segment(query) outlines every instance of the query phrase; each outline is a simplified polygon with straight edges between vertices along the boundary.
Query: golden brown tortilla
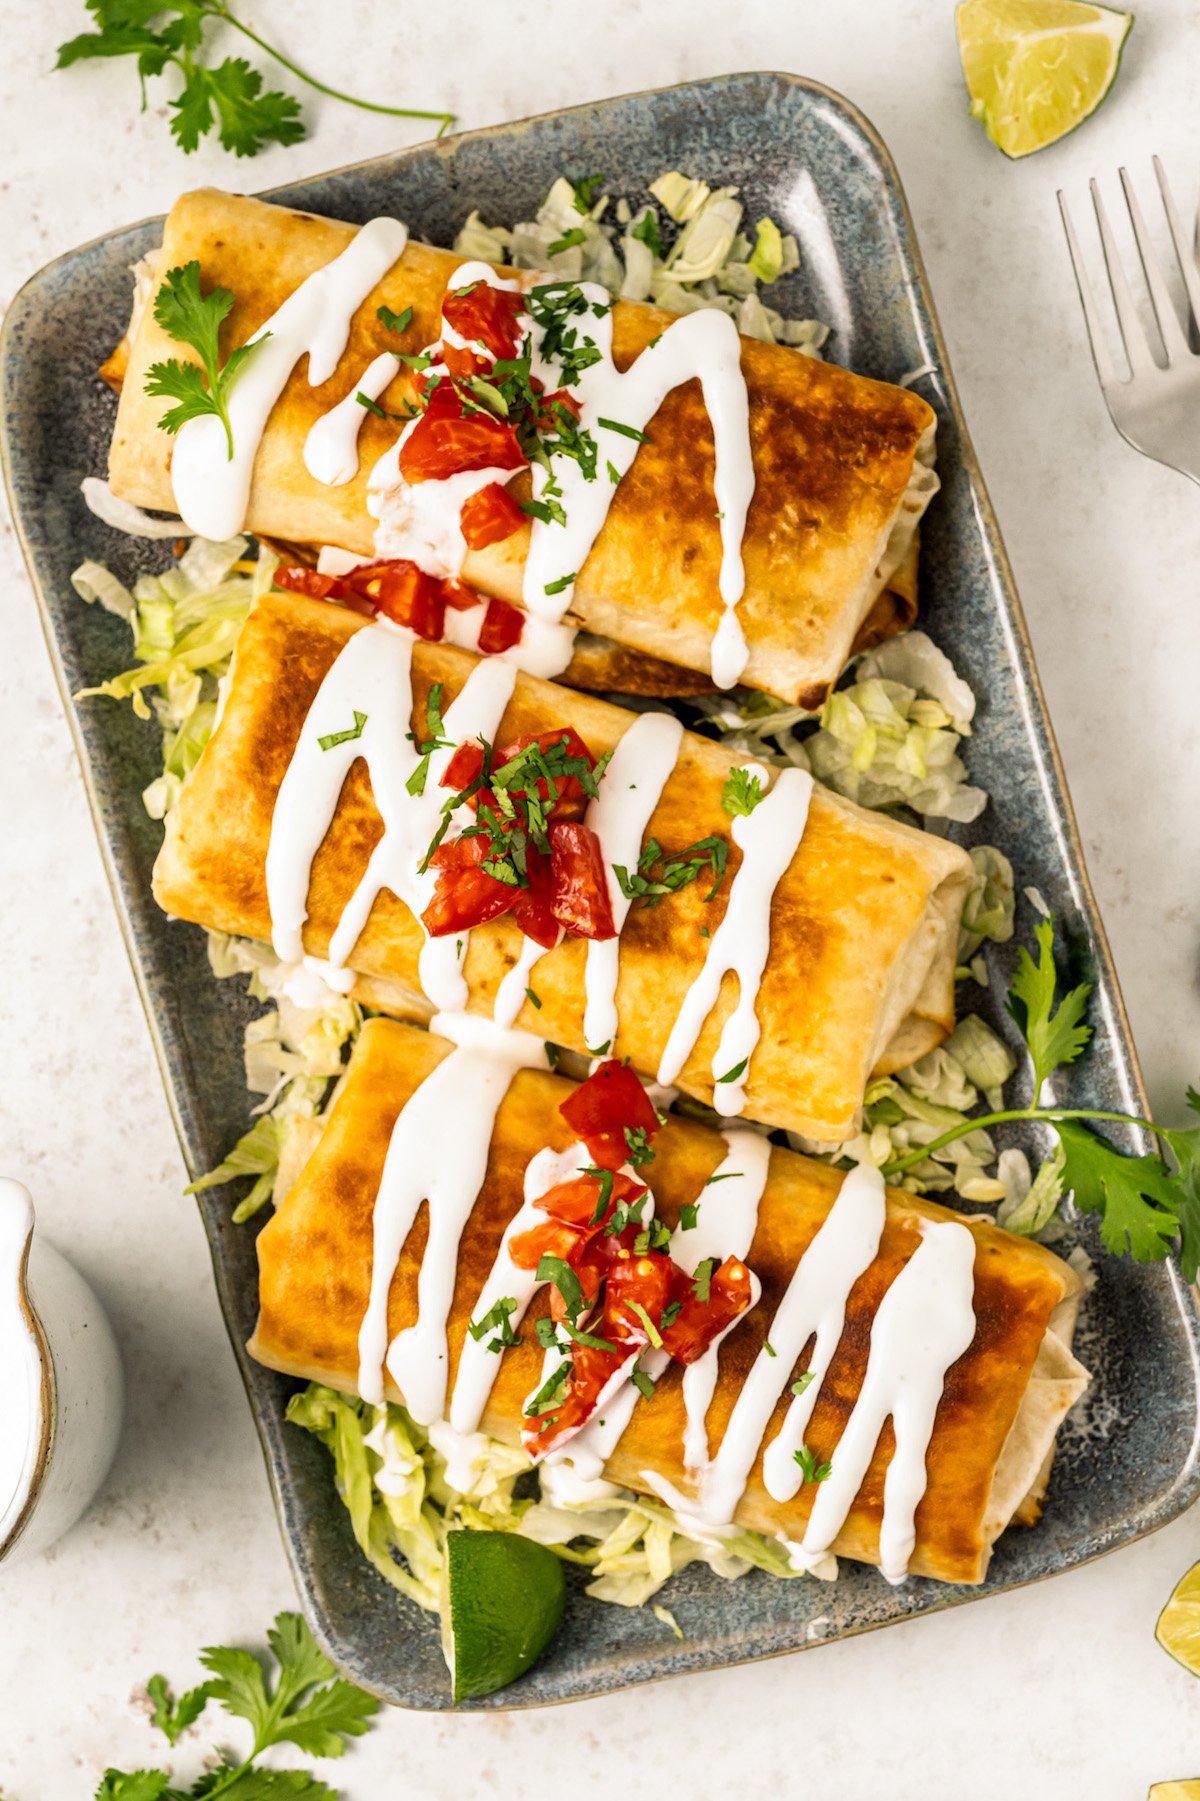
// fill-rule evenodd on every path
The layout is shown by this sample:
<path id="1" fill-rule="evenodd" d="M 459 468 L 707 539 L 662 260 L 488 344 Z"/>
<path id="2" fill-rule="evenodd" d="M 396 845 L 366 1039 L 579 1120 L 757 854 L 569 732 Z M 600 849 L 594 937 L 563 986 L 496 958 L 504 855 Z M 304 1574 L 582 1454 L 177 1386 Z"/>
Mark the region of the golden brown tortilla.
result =
<path id="1" fill-rule="evenodd" d="M 787 701 L 817 707 L 838 676 L 882 594 L 889 595 L 874 627 L 912 621 L 914 529 L 936 484 L 931 472 L 934 414 L 920 397 L 782 347 L 742 339 L 742 364 L 748 386 L 756 488 L 743 545 L 747 584 L 738 612 L 751 650 L 743 681 Z M 712 483 L 715 444 L 697 380 L 670 393 L 616 495 L 608 519 L 575 585 L 570 622 L 636 652 L 707 675 L 721 604 L 717 583 L 721 550 Z M 166 220 L 163 247 L 143 280 L 129 342 L 105 367 L 122 392 L 109 462 L 113 492 L 139 505 L 175 510 L 170 478 L 171 438 L 157 427 L 167 403 L 148 397 L 143 388 L 151 363 L 191 352 L 166 337 L 148 304 L 159 274 L 196 258 L 205 288 L 223 284 L 236 296 L 222 339 L 226 351 L 258 330 L 302 280 L 342 251 L 355 230 L 348 225 L 206 188 L 181 197 Z M 301 453 L 312 422 L 353 388 L 368 363 L 384 349 L 420 350 L 439 336 L 441 296 L 460 259 L 451 253 L 412 243 L 356 314 L 336 375 L 311 389 L 302 357 L 268 423 L 255 466 L 247 528 L 273 537 L 370 553 L 375 526 L 365 507 L 368 472 L 396 437 L 396 425 L 369 415 L 361 426 L 359 475 L 343 488 L 326 487 L 307 474 Z M 463 578 L 485 593 L 519 603 L 528 528 L 506 542 L 468 556 Z M 618 302 L 613 313 L 616 363 L 624 369 L 675 317 L 649 306 Z M 413 307 L 412 323 L 401 337 L 376 320 L 378 306 Z M 385 410 L 397 411 L 409 390 L 405 374 L 381 397 Z"/>
<path id="2" fill-rule="evenodd" d="M 963 849 L 855 805 L 817 786 L 800 848 L 774 892 L 769 959 L 756 1003 L 763 1034 L 748 1067 L 746 1115 L 834 1143 L 854 1132 L 869 1075 L 902 1066 L 938 1043 L 953 1026 L 956 930 L 972 866 Z M 155 894 L 167 913 L 263 941 L 271 935 L 264 866 L 276 797 L 319 683 L 350 636 L 366 626 L 361 618 L 327 603 L 274 595 L 257 605 L 242 631 L 221 722 L 170 815 L 155 872 Z M 740 852 L 731 843 L 727 878 L 711 903 L 702 879 L 653 905 L 634 904 L 622 932 L 618 992 L 621 1028 L 614 1050 L 652 1076 L 688 989 L 726 907 Z M 321 957 L 382 829 L 362 759 L 351 768 L 332 825 L 312 865 L 306 950 Z M 720 796 L 736 756 L 710 740 L 688 734 L 647 832 L 670 850 L 731 830 Z M 410 1016 L 423 1008 L 417 970 L 423 928 L 387 889 L 380 895 L 348 962 L 368 983 L 371 1002 Z M 613 746 L 635 717 L 623 708 L 520 675 L 496 742 L 561 725 L 574 726 L 596 756 Z M 585 942 L 568 937 L 536 966 L 537 1007 L 524 1001 L 517 1027 L 583 1051 Z M 523 935 L 503 918 L 472 932 L 465 965 L 472 1012 L 491 1015 L 498 986 L 519 955 Z M 414 729 L 421 730 L 430 683 L 441 682 L 446 709 L 477 661 L 469 651 L 418 642 L 413 653 Z M 738 991 L 730 974 L 679 1080 L 686 1093 L 711 1100 L 713 1057 Z"/>
<path id="3" fill-rule="evenodd" d="M 1039 1477 L 1063 1417 L 1086 1384 L 1086 1374 L 1050 1329 L 1051 1315 L 1079 1294 L 1079 1277 L 1045 1248 L 967 1218 L 976 1242 L 974 1342 L 948 1372 L 927 1459 L 928 1486 L 917 1511 L 913 1572 L 957 1583 L 983 1580 L 993 1542 Z M 284 1203 L 259 1235 L 260 1315 L 249 1350 L 270 1367 L 354 1393 L 357 1384 L 358 1334 L 371 1283 L 373 1206 L 393 1125 L 415 1088 L 452 1049 L 447 1040 L 378 1019 L 365 1025 L 321 1139 Z M 833 1204 L 843 1175 L 828 1166 L 775 1147 L 748 1262 L 762 1282 L 762 1299 L 721 1345 L 719 1383 L 707 1418 L 710 1455 L 716 1455 L 734 1403 L 797 1264 Z M 556 1075 L 518 1073 L 498 1111 L 486 1180 L 462 1236 L 448 1335 L 451 1391 L 466 1330 L 506 1226 L 521 1205 L 524 1168 L 542 1146 L 565 1149 L 572 1136 L 557 1108 L 572 1086 Z M 806 1438 L 820 1461 L 833 1455 L 865 1373 L 872 1321 L 885 1289 L 917 1246 L 920 1222 L 960 1217 L 901 1191 L 889 1190 L 887 1223 L 878 1256 L 851 1292 L 843 1334 Z M 687 1495 L 695 1491 L 684 1466 L 681 1370 L 672 1364 L 649 1400 L 640 1401 L 605 1473 L 629 1489 L 652 1492 L 642 1472 L 650 1470 Z M 673 1117 L 655 1140 L 656 1156 L 642 1173 L 654 1192 L 656 1215 L 674 1228 L 684 1203 L 695 1201 L 726 1153 L 723 1138 L 702 1126 Z M 498 1356 L 496 1378 L 482 1424 L 493 1437 L 516 1444 L 524 1401 L 541 1381 L 542 1356 L 532 1326 L 549 1304 L 543 1290 L 526 1315 L 520 1346 Z M 889 1421 L 834 1551 L 849 1558 L 877 1562 L 885 1476 L 895 1442 Z M 817 1490 L 809 1483 L 787 1504 L 774 1501 L 763 1486 L 761 1451 L 737 1513 L 738 1524 L 799 1540 Z M 427 1208 L 423 1207 L 403 1248 L 390 1289 L 388 1327 L 392 1337 L 417 1319 L 417 1280 L 427 1236 Z M 781 1371 L 781 1396 L 763 1442 L 774 1438 L 787 1408 L 789 1385 L 808 1363 L 807 1347 L 794 1371 Z"/>

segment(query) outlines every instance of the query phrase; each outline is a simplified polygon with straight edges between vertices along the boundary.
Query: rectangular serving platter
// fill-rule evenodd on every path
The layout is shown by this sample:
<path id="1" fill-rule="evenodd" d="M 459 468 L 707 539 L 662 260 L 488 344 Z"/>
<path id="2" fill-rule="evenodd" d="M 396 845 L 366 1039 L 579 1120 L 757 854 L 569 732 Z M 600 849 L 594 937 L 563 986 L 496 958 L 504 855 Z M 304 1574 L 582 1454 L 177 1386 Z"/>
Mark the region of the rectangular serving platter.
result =
<path id="1" fill-rule="evenodd" d="M 964 840 L 996 843 L 1056 912 L 1073 969 L 1094 983 L 1094 1043 L 1057 1091 L 1064 1103 L 1145 1112 L 1142 1083 L 1008 564 L 967 433 L 901 186 L 887 150 L 865 118 L 841 96 L 796 75 L 742 74 L 614 99 L 420 146 L 278 190 L 269 197 L 350 221 L 394 212 L 418 238 L 448 246 L 472 207 L 494 224 L 530 217 L 555 175 L 603 173 L 609 191 L 636 199 L 667 168 L 740 188 L 751 221 L 768 213 L 801 242 L 802 268 L 779 289 L 783 311 L 820 317 L 834 327 L 827 354 L 859 372 L 891 380 L 925 369 L 916 386 L 938 411 L 941 489 L 922 530 L 921 619 L 981 699 L 968 762 L 991 803 Z M 240 1039 L 253 1008 L 236 985 L 211 977 L 201 931 L 165 919 L 150 899 L 150 872 L 162 830 L 142 811 L 140 791 L 158 772 L 158 735 L 122 706 L 70 697 L 128 664 L 128 628 L 74 596 L 69 572 L 87 555 L 107 562 L 125 582 L 166 562 L 165 548 L 111 532 L 86 510 L 81 478 L 104 471 L 116 403 L 95 370 L 125 330 L 132 264 L 160 240 L 155 220 L 85 245 L 41 270 L 12 303 L 0 349 L 5 464 L 10 498 L 76 745 L 116 904 L 189 1171 L 212 1168 L 247 1125 Z M 541 1664 L 515 1686 L 472 1706 L 509 1709 L 593 1695 L 649 1680 L 801 1649 L 1043 1579 L 1118 1547 L 1175 1518 L 1198 1494 L 1199 1323 L 1195 1299 L 1172 1264 L 1144 1268 L 1097 1254 L 1097 1285 L 1086 1306 L 1078 1350 L 1095 1375 L 1092 1391 L 1063 1432 L 1044 1521 L 1004 1537 L 982 1588 L 953 1588 L 918 1579 L 894 1590 L 873 1571 L 846 1563 L 836 1584 L 773 1581 L 757 1572 L 731 1584 L 694 1565 L 673 1579 L 665 1596 L 684 1633 L 680 1643 L 651 1613 L 589 1602 L 574 1569 L 565 1626 Z M 261 1439 L 285 1544 L 310 1622 L 329 1654 L 355 1680 L 397 1705 L 438 1710 L 451 1704 L 435 1623 L 384 1583 L 357 1552 L 324 1449 L 282 1420 L 292 1383 L 253 1364 L 243 1349 L 257 1310 L 253 1228 L 232 1226 L 230 1190 L 201 1197 L 220 1301 Z M 1020 1050 L 1001 1003 L 1013 962 L 1011 947 L 989 947 L 990 985 L 968 1001 Z M 1094 1221 L 1076 1222 L 1079 1242 L 1096 1252 Z M 1033 1158 L 1046 1148 L 1033 1134 L 1021 1141 Z"/>

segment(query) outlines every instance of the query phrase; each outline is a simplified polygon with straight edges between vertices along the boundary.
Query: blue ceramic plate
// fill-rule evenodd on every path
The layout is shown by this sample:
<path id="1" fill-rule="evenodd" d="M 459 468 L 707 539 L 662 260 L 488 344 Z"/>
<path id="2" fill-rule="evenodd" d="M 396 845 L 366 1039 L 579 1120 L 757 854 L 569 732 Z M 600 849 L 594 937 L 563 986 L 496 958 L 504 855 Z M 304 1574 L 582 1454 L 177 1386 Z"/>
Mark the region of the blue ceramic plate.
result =
<path id="1" fill-rule="evenodd" d="M 354 222 L 392 210 L 422 239 L 448 246 L 472 206 L 497 224 L 531 216 L 554 175 L 603 172 L 610 191 L 636 197 L 668 167 L 741 189 L 751 220 L 768 213 L 801 241 L 803 263 L 780 304 L 831 323 L 831 356 L 861 372 L 891 380 L 928 366 L 918 388 L 938 410 L 941 490 L 923 529 L 923 620 L 982 700 L 969 762 L 992 798 L 975 834 L 1000 846 L 1058 914 L 1066 955 L 1095 985 L 1096 1040 L 1061 1088 L 1066 1103 L 1144 1112 L 1141 1082 L 1012 579 L 963 421 L 901 187 L 884 144 L 853 106 L 817 84 L 787 75 L 750 73 L 602 102 L 417 148 L 277 191 L 280 200 Z M 158 736 L 125 708 L 68 698 L 126 665 L 129 633 L 121 622 L 78 602 L 67 578 L 85 554 L 106 560 L 126 582 L 165 554 L 106 529 L 83 507 L 80 478 L 104 470 L 115 404 L 94 370 L 123 333 L 130 302 L 129 265 L 160 239 L 155 221 L 103 239 L 54 262 L 13 303 L 2 348 L 5 451 L 12 500 L 129 947 L 187 1163 L 195 1174 L 214 1166 L 247 1124 L 240 1042 L 249 1004 L 210 976 L 201 932 L 165 920 L 150 900 L 150 871 L 161 833 L 140 807 L 139 792 L 158 772 Z M 1197 1495 L 1197 1308 L 1174 1266 L 1139 1267 L 1101 1256 L 1078 1348 L 1096 1377 L 1081 1417 L 1065 1427 L 1043 1523 L 1002 1539 L 984 1587 L 951 1589 L 922 1579 L 892 1590 L 871 1570 L 846 1564 L 837 1585 L 774 1582 L 756 1572 L 731 1585 L 696 1566 L 676 1577 L 665 1595 L 685 1634 L 679 1643 L 648 1609 L 627 1611 L 588 1601 L 576 1584 L 565 1627 L 543 1662 L 517 1685 L 476 1705 L 504 1708 L 553 1702 L 806 1647 L 1048 1577 L 1136 1538 L 1179 1514 Z M 390 1589 L 357 1553 L 323 1448 L 282 1421 L 290 1383 L 248 1361 L 243 1348 L 257 1310 L 253 1231 L 230 1226 L 230 1194 L 214 1191 L 201 1199 L 222 1307 L 258 1426 L 289 1554 L 312 1626 L 339 1666 L 393 1703 L 436 1710 L 450 1704 L 435 1624 Z M 971 1000 L 1015 1043 L 1000 1005 L 1013 960 L 1006 949 L 993 958 L 991 988 Z"/>

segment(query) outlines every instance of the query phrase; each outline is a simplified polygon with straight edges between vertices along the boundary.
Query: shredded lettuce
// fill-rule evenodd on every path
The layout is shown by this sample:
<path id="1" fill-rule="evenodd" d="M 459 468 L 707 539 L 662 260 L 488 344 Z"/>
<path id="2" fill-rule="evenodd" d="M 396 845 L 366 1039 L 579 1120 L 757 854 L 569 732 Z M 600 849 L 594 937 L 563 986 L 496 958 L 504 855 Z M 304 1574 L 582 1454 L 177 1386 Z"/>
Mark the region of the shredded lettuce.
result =
<path id="1" fill-rule="evenodd" d="M 139 718 L 156 718 L 163 732 L 163 773 L 144 790 L 143 801 L 149 816 L 161 820 L 175 803 L 186 776 L 195 765 L 215 725 L 220 680 L 226 675 L 237 637 L 253 602 L 269 589 L 277 558 L 264 549 L 255 561 L 246 561 L 247 539 L 237 537 L 221 544 L 197 538 L 173 566 L 160 575 L 140 577 L 131 593 L 101 564 L 86 561 L 73 572 L 72 582 L 81 598 L 126 619 L 133 635 L 134 665 L 97 687 L 82 690 L 76 699 L 98 696 L 130 701 Z"/>
<path id="2" fill-rule="evenodd" d="M 616 1605 L 639 1606 L 650 1600 L 677 1571 L 698 1559 L 730 1581 L 757 1567 L 783 1579 L 798 1576 L 783 1542 L 753 1532 L 723 1528 L 698 1534 L 662 1503 L 621 1490 L 582 1504 L 563 1505 L 516 1494 L 516 1483 L 533 1469 L 525 1451 L 484 1438 L 472 1488 L 461 1494 L 447 1483 L 445 1458 L 403 1407 L 389 1402 L 380 1408 L 312 1383 L 288 1402 L 287 1419 L 313 1433 L 334 1455 L 337 1490 L 349 1513 L 356 1540 L 370 1561 L 388 1581 L 428 1611 L 439 1611 L 446 1532 L 458 1528 L 520 1532 L 591 1572 L 587 1594 Z"/>
<path id="3" fill-rule="evenodd" d="M 754 243 L 742 233 L 743 208 L 736 187 L 714 188 L 674 171 L 650 184 L 651 199 L 634 211 L 627 200 L 580 191 L 562 176 L 554 181 L 534 219 L 507 228 L 490 226 L 473 210 L 457 236 L 454 247 L 459 255 L 543 271 L 567 280 L 594 280 L 622 298 L 653 303 L 676 314 L 714 307 L 729 314 L 743 334 L 819 356 L 829 328 L 815 320 L 786 317 L 764 303 L 759 291 L 800 267 L 798 244 L 769 218 L 758 221 Z"/>

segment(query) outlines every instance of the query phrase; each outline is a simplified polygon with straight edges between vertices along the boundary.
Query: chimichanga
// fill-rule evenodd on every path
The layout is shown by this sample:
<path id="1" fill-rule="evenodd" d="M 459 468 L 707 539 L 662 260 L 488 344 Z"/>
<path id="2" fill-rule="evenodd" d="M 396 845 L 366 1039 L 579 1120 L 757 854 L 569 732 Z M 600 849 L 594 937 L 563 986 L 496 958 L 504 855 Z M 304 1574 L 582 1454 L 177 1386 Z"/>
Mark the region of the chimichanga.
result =
<path id="1" fill-rule="evenodd" d="M 740 679 L 793 704 L 818 705 L 855 647 L 912 621 L 915 528 L 937 483 L 932 468 L 935 415 L 918 396 L 783 348 L 744 338 L 739 342 L 753 487 L 741 548 L 746 586 L 736 609 L 747 657 Z M 347 316 L 344 348 L 326 357 L 310 387 L 308 357 L 298 354 L 258 441 L 245 516 L 234 524 L 290 541 L 389 556 L 387 483 L 370 500 L 383 529 L 368 511 L 368 484 L 394 448 L 413 381 L 406 371 L 379 390 L 370 414 L 353 403 L 370 369 L 390 352 L 419 353 L 439 338 L 443 296 L 460 260 L 447 252 L 408 242 Z M 567 623 L 652 658 L 707 674 L 722 617 L 722 510 L 714 494 L 714 430 L 699 379 L 689 379 L 667 391 L 615 492 L 598 536 L 573 580 Z M 189 353 L 157 323 L 151 302 L 166 271 L 197 261 L 205 291 L 220 284 L 234 295 L 222 338 L 228 348 L 246 342 L 311 276 L 348 250 L 354 227 L 209 189 L 179 199 L 166 221 L 163 246 L 141 283 L 128 337 L 105 369 L 122 393 L 109 460 L 113 492 L 137 504 L 176 510 L 172 460 L 181 449 L 158 425 L 166 404 L 145 391 L 152 365 Z M 695 326 L 649 306 L 617 302 L 611 311 L 612 355 L 619 372 Z M 513 536 L 467 555 L 462 579 L 486 594 L 521 604 L 531 528 L 527 523 Z M 304 456 L 313 426 L 348 404 L 357 445 L 357 473 L 335 486 L 309 472 Z M 601 453 L 598 485 L 607 490 L 604 450 L 620 457 L 623 439 L 610 437 Z M 376 317 L 381 306 L 409 322 L 399 334 Z M 528 498 L 527 474 L 520 474 L 512 494 Z"/>
<path id="2" fill-rule="evenodd" d="M 286 956 L 330 957 L 365 979 L 364 999 L 409 1017 L 465 1007 L 575 1050 L 609 1048 L 646 1072 L 732 1112 L 836 1143 L 853 1133 L 870 1074 L 901 1067 L 937 1044 L 953 1025 L 957 925 L 973 866 L 962 848 L 851 804 L 794 770 L 776 774 L 750 818 L 732 819 L 723 802 L 737 756 L 661 714 L 638 714 L 518 673 L 502 659 L 480 659 L 324 603 L 277 595 L 259 603 L 243 628 L 218 727 L 170 815 L 153 881 L 165 911 L 222 931 L 274 942 Z M 503 917 L 461 936 L 425 941 L 416 871 L 447 796 L 438 779 L 455 744 L 482 735 L 496 745 L 558 727 L 574 729 L 596 757 L 616 751 L 591 808 L 606 863 L 636 869 L 643 844 L 728 857 L 724 879 L 712 894 L 712 872 L 628 905 L 618 939 L 605 946 L 569 936 L 545 953 Z M 427 727 L 431 686 L 438 683 L 447 748 L 434 752 L 419 795 L 412 772 Z"/>
<path id="3" fill-rule="evenodd" d="M 710 1398 L 687 1393 L 700 1364 L 662 1368 L 647 1399 L 625 1388 L 624 1429 L 600 1442 L 607 1476 L 632 1490 L 655 1494 L 806 1546 L 956 1583 L 982 1580 L 995 1539 L 1040 1488 L 1058 1427 L 1088 1378 L 1068 1349 L 1080 1279 L 1044 1247 L 878 1184 L 873 1171 L 847 1175 L 738 1129 L 724 1135 L 673 1117 L 654 1139 L 654 1160 L 638 1171 L 676 1248 L 690 1237 L 680 1213 L 692 1205 L 716 1257 L 741 1230 L 743 1256 L 762 1292 L 719 1344 Z M 259 1240 L 260 1312 L 250 1351 L 267 1366 L 355 1393 L 385 1367 L 385 1392 L 428 1424 L 438 1416 L 516 1443 L 528 1398 L 544 1377 L 533 1321 L 548 1311 L 548 1288 L 530 1283 L 518 1346 L 505 1350 L 466 1330 L 483 1315 L 509 1225 L 537 1218 L 535 1170 L 569 1148 L 571 1132 L 558 1110 L 572 1086 L 518 1056 L 491 1077 L 481 1052 L 387 1020 L 367 1023 L 315 1149 Z M 810 1476 L 801 1482 L 791 1442 L 804 1445 Z M 758 1166 L 746 1224 L 745 1181 Z M 615 1393 L 600 1411 L 622 1409 Z M 425 1167 L 411 1171 L 412 1146 Z"/>

